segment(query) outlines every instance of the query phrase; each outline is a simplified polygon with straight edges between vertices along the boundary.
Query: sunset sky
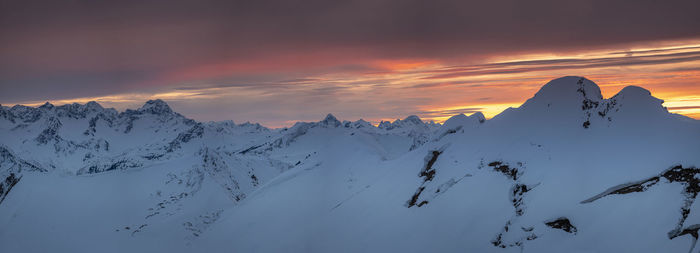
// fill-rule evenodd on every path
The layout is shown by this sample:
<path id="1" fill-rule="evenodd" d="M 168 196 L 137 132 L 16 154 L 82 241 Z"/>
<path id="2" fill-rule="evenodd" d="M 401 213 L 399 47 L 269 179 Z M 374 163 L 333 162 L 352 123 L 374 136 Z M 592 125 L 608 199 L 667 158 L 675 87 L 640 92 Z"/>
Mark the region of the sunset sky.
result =
<path id="1" fill-rule="evenodd" d="M 585 76 L 600 85 L 605 97 L 610 97 L 627 85 L 642 86 L 664 101 L 670 111 L 700 119 L 700 1 L 581 1 L 577 0 L 415 1 L 383 0 L 361 1 L 180 1 L 26 1 L 0 0 L 0 105 L 9 106 L 16 104 L 35 105 L 48 101 L 55 104 L 96 101 L 106 107 L 137 108 L 149 99 L 161 98 L 183 115 L 198 120 L 233 120 L 238 123 L 249 121 L 272 127 L 288 126 L 297 121 L 317 121 L 329 113 L 346 120 L 364 119 L 373 122 L 401 118 L 414 114 L 428 120 L 442 121 L 454 114 L 481 111 L 489 118 L 508 107 L 520 105 L 550 79 L 566 75 Z"/>

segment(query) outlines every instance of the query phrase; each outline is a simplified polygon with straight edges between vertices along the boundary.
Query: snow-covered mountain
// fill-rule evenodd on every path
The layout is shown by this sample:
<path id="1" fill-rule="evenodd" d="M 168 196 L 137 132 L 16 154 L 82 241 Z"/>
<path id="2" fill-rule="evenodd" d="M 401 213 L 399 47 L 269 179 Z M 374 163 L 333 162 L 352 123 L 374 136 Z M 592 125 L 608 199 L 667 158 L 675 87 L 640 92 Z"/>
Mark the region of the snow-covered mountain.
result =
<path id="1" fill-rule="evenodd" d="M 519 108 L 511 108 L 487 121 L 481 113 L 454 116 L 441 125 L 422 121 L 416 115 L 375 126 L 363 120 L 341 122 L 330 114 L 319 122 L 300 122 L 289 128 L 269 129 L 258 124 L 225 122 L 197 122 L 172 111 L 164 101 L 154 99 L 138 109 L 119 112 L 92 102 L 86 104 L 0 107 L 0 248 L 8 252 L 457 252 L 683 252 L 698 252 L 695 244 L 700 226 L 700 208 L 695 200 L 700 189 L 700 121 L 669 113 L 646 89 L 632 86 L 605 100 L 596 84 L 582 77 L 564 77 L 551 81 Z"/>

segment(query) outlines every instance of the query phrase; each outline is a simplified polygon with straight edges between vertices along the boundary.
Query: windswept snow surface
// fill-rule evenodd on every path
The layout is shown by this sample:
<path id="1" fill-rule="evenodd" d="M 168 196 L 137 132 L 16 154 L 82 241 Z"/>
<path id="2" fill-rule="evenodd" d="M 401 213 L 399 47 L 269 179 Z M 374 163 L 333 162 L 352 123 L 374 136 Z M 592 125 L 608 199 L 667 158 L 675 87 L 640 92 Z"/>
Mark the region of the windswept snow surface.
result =
<path id="1" fill-rule="evenodd" d="M 86 104 L 0 107 L 0 249 L 4 252 L 683 252 L 699 252 L 695 246 L 700 226 L 700 204 L 695 199 L 700 191 L 700 122 L 668 111 L 647 90 L 632 85 L 610 98 L 603 98 L 597 85 L 586 78 L 570 76 L 552 80 L 519 108 L 510 108 L 488 121 L 481 113 L 454 116 L 442 125 L 424 122 L 415 116 L 374 126 L 365 121 L 341 121 L 330 114 L 319 122 L 301 122 L 285 129 L 268 129 L 255 123 L 197 122 L 174 112 L 161 100 L 148 101 L 141 109 L 118 112 L 93 102 Z"/>

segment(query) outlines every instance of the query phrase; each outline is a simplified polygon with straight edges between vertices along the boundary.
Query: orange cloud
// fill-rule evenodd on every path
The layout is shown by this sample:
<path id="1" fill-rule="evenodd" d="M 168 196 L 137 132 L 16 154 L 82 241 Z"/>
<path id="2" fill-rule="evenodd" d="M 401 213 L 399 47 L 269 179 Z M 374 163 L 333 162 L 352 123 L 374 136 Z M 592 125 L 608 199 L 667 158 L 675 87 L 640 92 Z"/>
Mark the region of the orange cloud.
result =
<path id="1" fill-rule="evenodd" d="M 375 66 L 381 69 L 385 69 L 391 71 L 398 71 L 415 70 L 415 69 L 427 67 L 431 65 L 435 65 L 439 63 L 439 60 L 429 59 L 416 60 L 404 59 L 399 60 L 376 60 L 370 65 Z"/>
<path id="2" fill-rule="evenodd" d="M 460 65 L 435 59 L 391 59 L 369 60 L 363 55 L 351 56 L 338 61 L 338 57 L 350 55 L 351 52 L 320 52 L 310 55 L 283 55 L 248 61 L 240 60 L 195 66 L 167 73 L 152 83 L 163 83 L 193 85 L 143 94 L 115 94 L 110 96 L 68 99 L 54 102 L 66 102 L 95 100 L 120 108 L 151 98 L 160 98 L 215 106 L 219 104 L 231 103 L 229 107 L 221 106 L 212 109 L 225 108 L 228 114 L 210 113 L 220 118 L 198 118 L 197 114 L 187 115 L 199 120 L 223 120 L 232 115 L 243 120 L 258 121 L 269 126 L 287 126 L 298 120 L 316 120 L 330 111 L 342 119 L 355 120 L 363 117 L 370 122 L 400 118 L 413 114 L 427 120 L 443 121 L 455 114 L 481 111 L 488 119 L 509 107 L 516 107 L 535 94 L 539 88 L 549 80 L 566 75 L 578 75 L 585 76 L 597 83 L 605 97 L 611 97 L 627 85 L 641 86 L 651 91 L 653 95 L 666 101 L 664 105 L 672 112 L 700 119 L 700 46 L 696 44 L 682 44 L 677 46 L 652 47 L 636 49 L 614 49 L 583 53 L 511 56 L 483 59 L 481 63 Z M 239 80 L 226 78 L 241 74 L 268 78 L 264 82 L 238 85 Z M 357 64 L 365 68 L 353 69 L 333 68 L 339 61 L 345 64 Z M 23 104 L 37 104 L 41 101 L 24 101 Z M 328 64 L 328 68 L 318 69 L 319 65 Z M 260 115 L 272 115 L 267 118 L 256 118 Z"/>

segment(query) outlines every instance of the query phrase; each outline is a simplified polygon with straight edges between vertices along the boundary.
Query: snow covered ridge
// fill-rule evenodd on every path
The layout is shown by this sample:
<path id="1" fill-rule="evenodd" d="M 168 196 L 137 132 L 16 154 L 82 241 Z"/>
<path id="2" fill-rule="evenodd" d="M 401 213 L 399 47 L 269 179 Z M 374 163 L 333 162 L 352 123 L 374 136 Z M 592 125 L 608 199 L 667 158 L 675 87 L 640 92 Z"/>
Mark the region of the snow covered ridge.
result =
<path id="1" fill-rule="evenodd" d="M 465 252 L 689 252 L 695 252 L 700 224 L 700 206 L 696 200 L 700 175 L 700 123 L 696 120 L 670 113 L 647 90 L 630 85 L 611 98 L 603 98 L 596 83 L 581 77 L 564 77 L 551 81 L 519 108 L 511 108 L 487 121 L 481 113 L 454 116 L 441 125 L 422 121 L 416 115 L 374 126 L 366 121 L 341 121 L 330 114 L 318 122 L 300 122 L 289 128 L 269 129 L 255 123 L 197 122 L 175 112 L 162 100 L 147 101 L 140 109 L 119 112 L 92 102 L 85 104 L 0 107 L 0 245 L 7 252 Z"/>

